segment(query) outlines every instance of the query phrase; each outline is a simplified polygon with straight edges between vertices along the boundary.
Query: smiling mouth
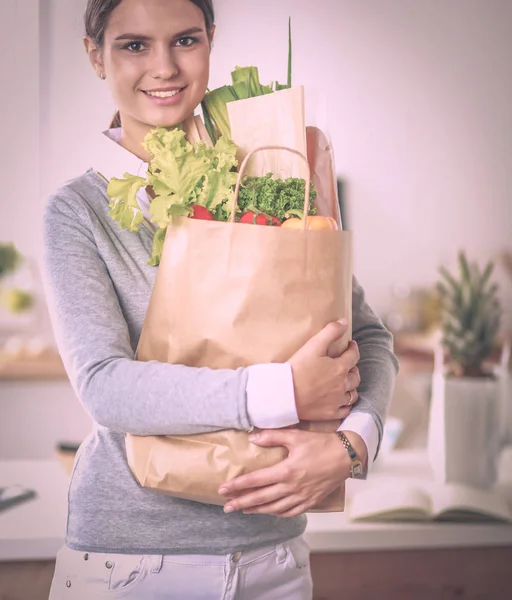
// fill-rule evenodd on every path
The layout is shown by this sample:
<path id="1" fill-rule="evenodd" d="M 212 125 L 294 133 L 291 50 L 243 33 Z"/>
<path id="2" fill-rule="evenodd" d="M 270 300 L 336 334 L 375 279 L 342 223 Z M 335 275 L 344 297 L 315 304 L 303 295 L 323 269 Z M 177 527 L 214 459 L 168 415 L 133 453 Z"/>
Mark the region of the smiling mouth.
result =
<path id="1" fill-rule="evenodd" d="M 143 90 L 144 93 L 149 96 L 157 98 L 170 98 L 177 95 L 178 94 L 185 89 L 184 87 L 179 89 L 160 91 L 149 91 Z"/>

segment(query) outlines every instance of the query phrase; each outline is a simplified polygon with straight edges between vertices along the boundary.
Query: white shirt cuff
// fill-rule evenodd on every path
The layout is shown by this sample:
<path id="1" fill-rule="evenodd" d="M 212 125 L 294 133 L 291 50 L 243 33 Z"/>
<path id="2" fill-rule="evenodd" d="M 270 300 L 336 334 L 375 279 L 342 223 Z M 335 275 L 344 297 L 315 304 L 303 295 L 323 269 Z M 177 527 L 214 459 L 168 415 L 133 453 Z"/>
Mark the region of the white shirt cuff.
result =
<path id="1" fill-rule="evenodd" d="M 338 429 L 338 431 L 351 431 L 360 435 L 366 445 L 368 457 L 367 463 L 366 476 L 369 473 L 377 452 L 379 435 L 377 427 L 373 418 L 370 414 L 358 412 L 356 413 L 350 413 L 344 420 Z"/>
<path id="2" fill-rule="evenodd" d="M 295 401 L 292 369 L 290 363 L 269 363 L 248 366 L 248 378 L 246 387 L 247 403 L 247 409 L 251 425 L 261 429 L 275 429 L 290 426 L 299 422 Z"/>

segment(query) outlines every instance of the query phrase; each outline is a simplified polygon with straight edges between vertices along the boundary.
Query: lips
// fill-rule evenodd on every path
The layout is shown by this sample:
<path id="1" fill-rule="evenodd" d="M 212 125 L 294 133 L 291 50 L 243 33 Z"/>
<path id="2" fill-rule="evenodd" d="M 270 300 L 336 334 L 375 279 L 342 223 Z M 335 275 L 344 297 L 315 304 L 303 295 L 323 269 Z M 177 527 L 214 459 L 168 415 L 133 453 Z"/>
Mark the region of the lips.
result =
<path id="1" fill-rule="evenodd" d="M 177 105 L 183 100 L 185 87 L 180 88 L 156 89 L 147 91 L 141 90 L 149 101 L 154 105 L 164 107 L 168 107 Z"/>
<path id="2" fill-rule="evenodd" d="M 171 98 L 176 95 L 180 93 L 183 89 L 184 88 L 177 88 L 179 89 L 171 90 L 159 90 L 145 91 L 144 93 L 153 98 Z"/>
<path id="3" fill-rule="evenodd" d="M 179 88 L 147 90 L 144 90 L 144 93 L 149 96 L 155 98 L 160 98 L 164 99 L 171 98 L 175 96 L 181 92 L 185 88 L 183 87 Z"/>

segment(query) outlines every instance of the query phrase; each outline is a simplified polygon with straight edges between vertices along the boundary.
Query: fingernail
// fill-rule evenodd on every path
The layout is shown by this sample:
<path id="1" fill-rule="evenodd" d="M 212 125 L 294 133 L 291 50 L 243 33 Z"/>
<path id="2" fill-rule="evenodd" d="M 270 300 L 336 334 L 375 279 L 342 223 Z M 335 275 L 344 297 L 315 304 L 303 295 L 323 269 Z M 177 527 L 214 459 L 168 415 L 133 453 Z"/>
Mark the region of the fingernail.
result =
<path id="1" fill-rule="evenodd" d="M 234 508 L 230 505 L 226 505 L 224 508 L 224 512 L 226 513 L 230 513 L 234 512 Z"/>
<path id="2" fill-rule="evenodd" d="M 227 489 L 229 488 L 222 487 L 218 490 L 219 494 L 223 495 L 227 494 L 229 490 Z"/>
<path id="3" fill-rule="evenodd" d="M 343 318 L 339 320 L 339 322 L 342 326 L 346 326 L 348 324 L 348 320 L 345 318 Z"/>

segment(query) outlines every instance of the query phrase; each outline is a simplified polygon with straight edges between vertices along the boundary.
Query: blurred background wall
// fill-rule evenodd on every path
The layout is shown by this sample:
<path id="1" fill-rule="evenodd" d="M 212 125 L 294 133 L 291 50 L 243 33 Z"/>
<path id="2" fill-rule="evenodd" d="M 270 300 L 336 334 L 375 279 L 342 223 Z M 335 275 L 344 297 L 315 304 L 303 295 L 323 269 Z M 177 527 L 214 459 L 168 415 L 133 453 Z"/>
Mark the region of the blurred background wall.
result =
<path id="1" fill-rule="evenodd" d="M 389 308 L 392 283 L 423 284 L 435 280 L 439 263 L 454 264 L 456 250 L 463 247 L 480 260 L 497 255 L 512 239 L 512 110 L 512 72 L 510 68 L 512 3 L 507 0 L 365 0 L 278 0 L 217 0 L 217 33 L 212 58 L 211 87 L 225 83 L 235 65 L 257 64 L 263 82 L 286 78 L 288 16 L 292 17 L 294 52 L 294 83 L 320 88 L 328 100 L 330 132 L 336 154 L 338 175 L 343 179 L 350 227 L 355 231 L 355 270 L 365 287 L 372 304 L 381 314 Z M 3 130 L 10 157 L 8 173 L 10 184 L 2 202 L 13 203 L 0 223 L 0 239 L 12 237 L 28 252 L 37 251 L 38 221 L 44 199 L 63 181 L 94 165 L 88 149 L 91 139 L 107 126 L 114 109 L 105 84 L 98 80 L 88 63 L 82 44 L 84 0 L 25 0 L 21 2 L 3 0 L 1 10 L 23 14 L 23 27 L 6 30 L 8 51 L 1 54 L 8 76 L 4 95 Z M 37 169 L 39 143 L 41 184 L 39 194 L 31 176 Z M 503 292 L 510 303 L 512 292 L 505 279 Z M 11 151 L 24 158 L 14 162 Z M 39 3 L 39 17 L 33 18 Z"/>

